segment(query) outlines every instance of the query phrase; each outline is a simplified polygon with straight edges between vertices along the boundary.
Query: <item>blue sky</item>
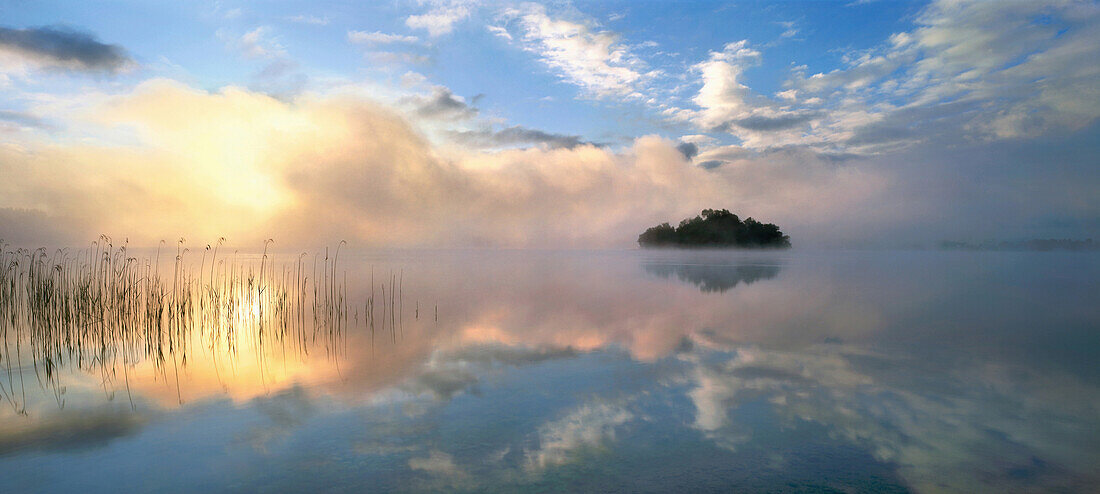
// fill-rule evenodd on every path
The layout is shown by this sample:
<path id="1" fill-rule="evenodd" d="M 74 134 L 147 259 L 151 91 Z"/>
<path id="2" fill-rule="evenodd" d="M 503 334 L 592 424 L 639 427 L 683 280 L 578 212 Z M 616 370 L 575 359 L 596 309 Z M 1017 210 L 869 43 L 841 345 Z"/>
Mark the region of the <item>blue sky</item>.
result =
<path id="1" fill-rule="evenodd" d="M 179 78 L 210 91 L 228 85 L 264 86 L 257 74 L 273 62 L 267 57 L 248 57 L 235 42 L 260 28 L 257 44 L 280 47 L 298 72 L 311 79 L 369 79 L 384 84 L 400 84 L 400 75 L 413 70 L 469 100 L 480 93 L 479 109 L 514 124 L 579 135 L 593 141 L 623 140 L 653 132 L 672 137 L 692 132 L 691 126 L 677 125 L 634 101 L 591 97 L 538 60 L 538 55 L 487 31 L 486 26 L 505 25 L 499 14 L 510 7 L 503 3 L 469 7 L 469 16 L 451 23 L 450 32 L 438 35 L 406 25 L 408 16 L 432 12 L 432 4 L 371 2 L 199 2 L 192 4 L 141 2 L 72 3 L 50 2 L 31 4 L 13 2 L 3 9 L 9 27 L 65 26 L 93 34 L 102 42 L 122 46 L 142 68 L 99 83 L 133 82 L 152 76 Z M 616 44 L 630 50 L 649 69 L 669 73 L 652 84 L 666 92 L 691 83 L 671 77 L 691 70 L 691 66 L 731 41 L 747 40 L 763 54 L 762 61 L 746 71 L 744 83 L 767 95 L 781 90 L 794 65 L 805 65 L 814 73 L 839 69 L 844 52 L 872 48 L 892 34 L 912 28 L 912 17 L 922 7 L 919 3 L 876 2 L 846 6 L 828 2 L 587 2 L 559 8 L 561 18 L 617 35 Z M 368 49 L 349 40 L 349 31 L 410 36 L 416 41 L 373 44 Z M 391 52 L 423 60 L 391 60 L 363 54 L 375 52 Z M 689 103 L 690 89 L 674 95 L 680 104 Z M 47 82 L 62 85 L 73 82 L 62 78 Z M 25 88 L 31 90 L 44 81 L 36 80 Z M 310 82 L 293 90 L 309 90 Z"/>
<path id="2" fill-rule="evenodd" d="M 400 175 L 424 168 L 447 183 L 388 184 L 368 207 L 341 205 L 352 218 L 424 207 L 400 202 L 429 194 L 473 205 L 475 196 L 538 206 L 528 218 L 508 217 L 516 236 L 503 244 L 529 245 L 570 232 L 565 245 L 618 245 L 594 231 L 578 233 L 547 218 L 587 214 L 612 187 L 624 210 L 607 215 L 619 238 L 651 219 L 673 220 L 699 207 L 724 206 L 785 221 L 795 230 L 828 243 L 854 235 L 917 239 L 1095 235 L 1100 224 L 1095 185 L 1096 118 L 1100 115 L 1100 7 L 1094 2 L 1053 0 L 1040 2 L 762 2 L 479 2 L 467 0 L 414 0 L 393 2 L 0 2 L 0 134 L 9 153 L 4 174 L 26 180 L 47 174 L 44 162 L 73 153 L 92 162 L 77 171 L 100 179 L 101 153 L 163 152 L 134 167 L 162 176 L 183 173 L 164 186 L 116 177 L 158 205 L 181 201 L 180 182 L 199 182 L 194 168 L 221 182 L 245 180 L 239 190 L 265 190 L 263 211 L 251 223 L 288 224 L 280 210 L 324 192 L 299 190 L 292 177 L 304 170 L 255 157 L 289 139 L 272 142 L 269 112 L 241 118 L 254 142 L 205 143 L 218 148 L 192 162 L 160 163 L 167 143 L 193 136 L 204 116 L 161 108 L 188 94 L 210 114 L 241 107 L 240 97 L 306 126 L 338 125 L 328 135 L 351 133 L 348 118 L 318 120 L 316 109 L 341 103 L 402 124 L 401 138 L 417 141 L 416 166 L 384 171 Z M 89 182 L 63 192 L 48 184 L 20 187 L 1 203 L 9 230 L 22 230 L 34 214 L 73 224 L 87 207 L 72 196 L 95 195 Z M 492 228 L 470 218 L 495 216 L 495 211 L 469 211 L 450 220 L 479 233 L 443 233 L 429 224 L 399 244 L 495 244 Z M 644 171 L 658 147 L 684 149 L 674 177 Z M 997 165 L 979 165 L 969 156 L 1015 146 L 1026 150 Z M 364 180 L 379 163 L 344 163 L 332 169 Z M 1061 138 L 1059 153 L 1075 157 L 1052 164 L 1035 157 Z M 390 133 L 371 144 L 388 151 L 412 149 Z M 401 220 L 363 222 L 352 230 L 375 233 Z M 293 155 L 309 148 L 307 136 L 293 134 Z M 245 167 L 229 158 L 244 153 L 260 161 Z M 348 152 L 348 142 L 326 148 L 336 154 Z M 989 222 L 990 210 L 1009 216 Z"/>

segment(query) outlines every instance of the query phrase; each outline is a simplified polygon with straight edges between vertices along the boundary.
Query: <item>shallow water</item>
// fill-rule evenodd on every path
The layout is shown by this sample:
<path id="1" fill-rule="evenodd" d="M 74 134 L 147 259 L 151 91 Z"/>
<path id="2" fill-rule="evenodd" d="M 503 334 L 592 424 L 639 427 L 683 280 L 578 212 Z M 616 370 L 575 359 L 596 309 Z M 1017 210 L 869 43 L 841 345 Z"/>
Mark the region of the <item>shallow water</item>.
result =
<path id="1" fill-rule="evenodd" d="M 104 341 L 45 366 L 31 349 L 44 340 L 7 334 L 0 374 L 7 400 L 0 416 L 0 467 L 5 492 L 95 491 L 571 491 L 1090 491 L 1100 480 L 1100 316 L 1100 256 L 1088 253 L 938 252 L 736 252 L 734 251 L 419 251 L 346 253 L 335 276 L 348 308 L 340 323 L 317 333 L 310 317 L 288 331 L 249 323 L 263 311 L 253 306 L 237 312 L 239 331 L 212 337 L 208 327 L 180 328 L 170 349 L 153 358 L 143 341 Z"/>

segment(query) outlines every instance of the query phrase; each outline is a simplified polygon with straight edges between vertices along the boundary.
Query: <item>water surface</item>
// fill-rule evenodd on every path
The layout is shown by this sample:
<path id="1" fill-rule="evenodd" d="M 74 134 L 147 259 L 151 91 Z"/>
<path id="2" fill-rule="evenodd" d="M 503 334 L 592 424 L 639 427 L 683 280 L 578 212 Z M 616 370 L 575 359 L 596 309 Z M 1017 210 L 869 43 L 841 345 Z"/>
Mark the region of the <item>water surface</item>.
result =
<path id="1" fill-rule="evenodd" d="M 989 252 L 451 251 L 345 252 L 335 268 L 318 273 L 311 257 L 273 256 L 252 288 L 244 281 L 230 313 L 125 329 L 109 321 L 73 328 L 56 323 L 6 321 L 0 375 L 5 400 L 0 422 L 0 465 L 6 491 L 355 491 L 877 491 L 881 492 L 1090 491 L 1100 480 L 1100 366 L 1100 257 L 1094 254 Z M 227 263 L 190 281 L 197 288 L 234 275 Z M 197 294 L 190 311 L 201 314 L 209 300 Z"/>

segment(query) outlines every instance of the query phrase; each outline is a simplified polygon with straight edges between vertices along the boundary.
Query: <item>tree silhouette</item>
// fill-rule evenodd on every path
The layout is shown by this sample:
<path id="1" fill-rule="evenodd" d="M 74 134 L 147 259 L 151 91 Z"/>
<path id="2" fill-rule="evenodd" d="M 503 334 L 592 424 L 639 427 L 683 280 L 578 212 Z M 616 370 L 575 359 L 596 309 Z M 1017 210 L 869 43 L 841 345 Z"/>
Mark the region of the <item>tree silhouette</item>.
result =
<path id="1" fill-rule="evenodd" d="M 783 234 L 777 225 L 769 223 L 762 223 L 750 217 L 743 221 L 736 215 L 725 209 L 704 209 L 699 216 L 681 221 L 678 227 L 673 228 L 668 222 L 649 228 L 638 237 L 638 243 L 644 247 L 701 246 L 719 247 L 776 248 L 790 248 L 789 237 Z"/>

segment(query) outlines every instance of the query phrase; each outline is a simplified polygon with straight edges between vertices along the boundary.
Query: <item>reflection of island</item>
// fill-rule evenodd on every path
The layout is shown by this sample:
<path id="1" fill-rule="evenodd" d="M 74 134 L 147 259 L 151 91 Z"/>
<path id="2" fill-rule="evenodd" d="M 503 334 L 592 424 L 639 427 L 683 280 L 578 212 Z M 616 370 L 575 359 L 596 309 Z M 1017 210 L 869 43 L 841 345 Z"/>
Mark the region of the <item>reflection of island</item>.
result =
<path id="1" fill-rule="evenodd" d="M 703 292 L 724 292 L 735 287 L 741 283 L 750 284 L 757 281 L 776 277 L 781 269 L 778 265 L 739 265 L 646 263 L 642 265 L 648 273 L 668 279 L 675 275 L 679 280 L 696 285 Z"/>

